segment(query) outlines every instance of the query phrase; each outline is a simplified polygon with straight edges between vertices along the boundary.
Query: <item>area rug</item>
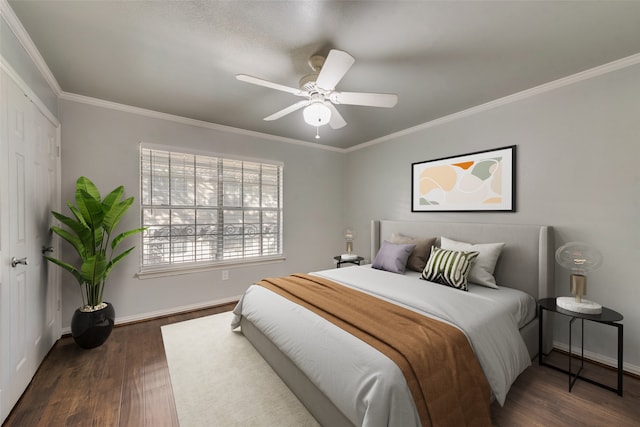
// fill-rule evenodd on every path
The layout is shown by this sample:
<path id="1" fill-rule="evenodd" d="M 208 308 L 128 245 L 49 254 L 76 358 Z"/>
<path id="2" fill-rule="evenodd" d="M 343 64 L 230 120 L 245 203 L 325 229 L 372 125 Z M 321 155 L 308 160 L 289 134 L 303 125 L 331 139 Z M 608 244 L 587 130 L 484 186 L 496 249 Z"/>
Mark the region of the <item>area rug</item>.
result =
<path id="1" fill-rule="evenodd" d="M 229 427 L 264 426 L 293 427 L 320 426 L 317 422 L 242 334 L 231 330 L 230 325 L 233 313 L 228 312 L 168 325 L 161 328 L 180 427 L 214 426 Z"/>

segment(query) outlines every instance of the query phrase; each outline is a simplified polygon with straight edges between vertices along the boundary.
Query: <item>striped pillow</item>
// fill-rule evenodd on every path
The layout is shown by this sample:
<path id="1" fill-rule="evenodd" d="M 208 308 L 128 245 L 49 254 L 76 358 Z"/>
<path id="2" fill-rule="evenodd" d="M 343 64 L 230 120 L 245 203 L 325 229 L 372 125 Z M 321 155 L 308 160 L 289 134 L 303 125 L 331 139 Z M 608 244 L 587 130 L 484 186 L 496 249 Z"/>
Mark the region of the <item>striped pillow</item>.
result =
<path id="1" fill-rule="evenodd" d="M 431 252 L 430 256 L 420 278 L 426 280 L 442 284 L 466 291 L 468 290 L 467 282 L 467 278 L 473 262 L 479 256 L 478 252 L 470 252 L 449 250 L 443 249 L 433 246 Z"/>

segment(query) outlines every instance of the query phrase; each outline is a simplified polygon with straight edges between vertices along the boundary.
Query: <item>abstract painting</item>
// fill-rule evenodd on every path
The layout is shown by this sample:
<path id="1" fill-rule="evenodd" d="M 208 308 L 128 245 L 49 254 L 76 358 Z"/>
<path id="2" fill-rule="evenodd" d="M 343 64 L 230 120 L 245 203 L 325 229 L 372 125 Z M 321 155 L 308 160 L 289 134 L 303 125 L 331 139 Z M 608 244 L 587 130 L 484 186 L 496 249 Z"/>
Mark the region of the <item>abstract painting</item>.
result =
<path id="1" fill-rule="evenodd" d="M 515 163 L 516 145 L 450 157 L 412 163 L 412 212 L 490 211 L 515 211 Z"/>

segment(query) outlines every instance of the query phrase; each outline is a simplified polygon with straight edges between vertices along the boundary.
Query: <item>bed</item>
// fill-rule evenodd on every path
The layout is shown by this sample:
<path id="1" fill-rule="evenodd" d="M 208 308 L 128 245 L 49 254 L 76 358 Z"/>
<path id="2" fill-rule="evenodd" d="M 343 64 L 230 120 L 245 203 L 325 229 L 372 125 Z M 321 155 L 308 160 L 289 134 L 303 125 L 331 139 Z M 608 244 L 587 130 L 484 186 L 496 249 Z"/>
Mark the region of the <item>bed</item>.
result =
<path id="1" fill-rule="evenodd" d="M 334 269 L 310 273 L 319 280 L 331 280 L 421 313 L 423 301 L 434 301 L 426 315 L 460 328 L 469 340 L 490 385 L 492 397 L 502 404 L 511 384 L 538 353 L 538 323 L 535 304 L 537 299 L 553 296 L 553 229 L 547 226 L 375 220 L 371 224 L 371 260 L 375 258 L 383 242 L 398 234 L 416 237 L 437 237 L 436 246 L 440 245 L 440 236 L 475 244 L 505 242 L 493 274 L 499 290 L 470 285 L 468 293 L 417 279 L 418 273 L 397 274 L 373 269 L 368 266 Z M 400 386 L 402 374 L 389 359 L 359 340 L 306 309 L 266 289 L 254 285 L 249 288 L 236 308 L 236 326 L 240 325 L 243 333 L 320 423 L 326 426 L 421 425 L 420 417 L 406 383 Z M 518 301 L 508 308 L 496 305 L 493 297 L 511 299 L 512 293 Z M 454 299 L 453 307 L 441 305 L 439 301 Z M 494 358 L 502 361 L 506 368 L 492 366 Z M 414 292 L 429 292 L 416 298 Z M 551 342 L 544 342 L 546 352 Z"/>

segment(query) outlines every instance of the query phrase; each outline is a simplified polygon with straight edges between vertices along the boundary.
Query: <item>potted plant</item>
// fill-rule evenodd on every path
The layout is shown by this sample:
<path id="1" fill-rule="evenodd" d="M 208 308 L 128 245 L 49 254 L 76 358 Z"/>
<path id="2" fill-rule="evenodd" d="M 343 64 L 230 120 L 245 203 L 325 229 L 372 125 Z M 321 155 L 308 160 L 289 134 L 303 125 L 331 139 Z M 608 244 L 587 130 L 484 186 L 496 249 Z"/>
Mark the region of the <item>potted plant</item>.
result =
<path id="1" fill-rule="evenodd" d="M 99 346 L 104 343 L 110 334 L 114 324 L 115 312 L 111 304 L 103 301 L 103 292 L 107 278 L 113 267 L 132 251 L 134 247 L 116 254 L 116 249 L 125 238 L 145 230 L 140 228 L 123 232 L 115 236 L 112 235 L 119 222 L 134 201 L 133 196 L 122 200 L 125 187 L 119 186 L 102 199 L 98 189 L 88 178 L 82 176 L 76 181 L 75 199 L 76 205 L 66 202 L 74 217 L 69 217 L 57 212 L 52 212 L 53 216 L 69 229 L 52 226 L 51 230 L 69 243 L 76 251 L 80 261 L 76 266 L 51 256 L 45 258 L 70 272 L 76 279 L 81 289 L 83 305 L 75 311 L 71 324 L 72 335 L 76 343 L 83 348 L 91 348 Z"/>

